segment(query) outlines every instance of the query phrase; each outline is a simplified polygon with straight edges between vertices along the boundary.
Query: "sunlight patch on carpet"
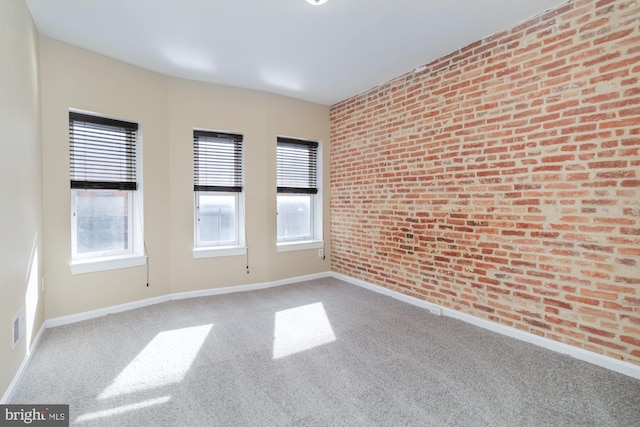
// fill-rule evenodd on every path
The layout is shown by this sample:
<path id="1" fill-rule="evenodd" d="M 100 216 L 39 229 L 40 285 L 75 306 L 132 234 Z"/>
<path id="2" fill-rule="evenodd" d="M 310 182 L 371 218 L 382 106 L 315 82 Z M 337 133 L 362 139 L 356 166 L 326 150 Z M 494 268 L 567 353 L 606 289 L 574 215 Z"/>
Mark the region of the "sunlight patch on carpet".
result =
<path id="1" fill-rule="evenodd" d="M 154 406 L 168 402 L 170 399 L 170 395 L 162 397 L 127 405 L 117 407 L 105 410 L 89 413 L 79 416 L 76 420 L 77 423 L 94 420 L 96 419 L 109 417 L 141 409 L 152 406 Z"/>
<path id="2" fill-rule="evenodd" d="M 152 389 L 176 383 L 182 381 L 190 368 L 213 325 L 209 324 L 199 326 L 161 332 L 140 352 L 118 376 L 97 398 L 101 399 Z"/>
<path id="3" fill-rule="evenodd" d="M 322 345 L 336 341 L 335 335 L 322 303 L 316 303 L 276 312 L 275 317 L 274 334 L 273 359 L 277 359 L 307 350 Z"/>

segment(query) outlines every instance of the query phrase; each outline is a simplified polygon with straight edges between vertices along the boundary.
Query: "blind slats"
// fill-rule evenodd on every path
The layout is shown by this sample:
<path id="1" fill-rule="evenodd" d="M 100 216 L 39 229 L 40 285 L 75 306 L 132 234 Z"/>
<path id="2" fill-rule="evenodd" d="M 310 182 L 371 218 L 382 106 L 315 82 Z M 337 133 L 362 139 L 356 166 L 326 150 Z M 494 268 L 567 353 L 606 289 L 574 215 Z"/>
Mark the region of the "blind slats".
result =
<path id="1" fill-rule="evenodd" d="M 239 192 L 243 191 L 242 140 L 242 135 L 203 131 L 194 131 L 194 191 Z"/>
<path id="2" fill-rule="evenodd" d="M 277 144 L 277 193 L 304 194 L 317 194 L 318 190 L 317 177 L 317 164 L 318 142 L 299 140 L 291 138 L 278 137 Z"/>
<path id="3" fill-rule="evenodd" d="M 136 142 L 138 125 L 134 123 L 77 113 L 69 112 L 70 172 L 71 188 L 85 189 L 137 190 L 136 160 Z"/>

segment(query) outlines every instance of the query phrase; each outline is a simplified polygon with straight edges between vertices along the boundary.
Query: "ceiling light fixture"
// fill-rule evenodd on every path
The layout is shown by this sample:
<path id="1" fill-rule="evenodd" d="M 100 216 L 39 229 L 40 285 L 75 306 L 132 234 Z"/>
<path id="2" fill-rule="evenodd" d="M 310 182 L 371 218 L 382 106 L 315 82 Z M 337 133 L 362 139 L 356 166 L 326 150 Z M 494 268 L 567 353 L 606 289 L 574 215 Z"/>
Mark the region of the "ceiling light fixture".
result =
<path id="1" fill-rule="evenodd" d="M 316 6 L 321 5 L 327 2 L 329 0 L 305 0 L 310 4 Z"/>

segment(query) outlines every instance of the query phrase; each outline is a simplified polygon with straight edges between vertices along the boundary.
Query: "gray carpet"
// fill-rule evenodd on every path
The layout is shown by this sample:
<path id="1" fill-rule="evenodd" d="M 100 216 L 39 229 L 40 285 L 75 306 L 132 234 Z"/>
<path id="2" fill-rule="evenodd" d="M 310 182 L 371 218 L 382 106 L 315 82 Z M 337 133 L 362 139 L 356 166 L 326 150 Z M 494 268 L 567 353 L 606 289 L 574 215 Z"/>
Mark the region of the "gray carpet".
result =
<path id="1" fill-rule="evenodd" d="M 451 319 L 435 316 L 422 309 L 331 278 L 327 278 L 258 291 L 174 301 L 47 330 L 10 403 L 70 403 L 71 425 L 156 426 L 400 426 L 640 426 L 640 381 Z"/>

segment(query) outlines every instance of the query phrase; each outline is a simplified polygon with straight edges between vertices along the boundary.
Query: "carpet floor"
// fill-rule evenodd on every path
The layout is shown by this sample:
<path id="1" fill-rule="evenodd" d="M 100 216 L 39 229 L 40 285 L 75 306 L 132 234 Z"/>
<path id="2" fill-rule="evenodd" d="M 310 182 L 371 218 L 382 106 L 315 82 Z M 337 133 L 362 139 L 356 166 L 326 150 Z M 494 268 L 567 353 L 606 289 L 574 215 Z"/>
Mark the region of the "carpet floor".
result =
<path id="1" fill-rule="evenodd" d="M 69 403 L 71 425 L 122 426 L 498 426 L 640 426 L 640 381 L 632 378 L 458 321 L 334 279 L 326 278 L 257 291 L 173 301 L 46 330 L 28 368 L 9 403 Z"/>

